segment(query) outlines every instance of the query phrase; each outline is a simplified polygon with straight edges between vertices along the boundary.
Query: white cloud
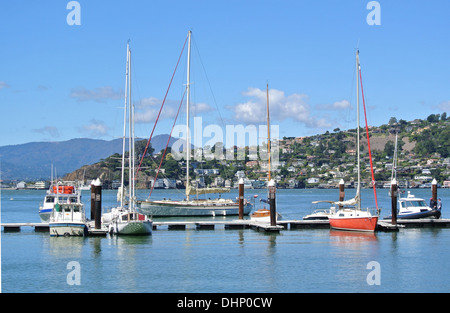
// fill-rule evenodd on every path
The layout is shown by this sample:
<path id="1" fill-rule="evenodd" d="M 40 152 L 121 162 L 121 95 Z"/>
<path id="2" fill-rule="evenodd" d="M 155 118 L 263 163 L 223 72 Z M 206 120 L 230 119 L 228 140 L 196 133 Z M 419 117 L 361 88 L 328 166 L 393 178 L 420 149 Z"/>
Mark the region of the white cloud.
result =
<path id="1" fill-rule="evenodd" d="M 83 87 L 78 87 L 72 90 L 71 88 L 70 97 L 78 100 L 76 101 L 88 101 L 92 100 L 98 102 L 104 102 L 107 100 L 116 100 L 121 99 L 125 96 L 122 91 L 114 91 L 111 86 L 102 86 L 104 87 L 99 87 L 92 90 L 89 90 Z"/>
<path id="2" fill-rule="evenodd" d="M 161 108 L 162 100 L 153 97 L 144 98 L 139 101 L 135 104 L 135 123 L 151 123 L 155 122 Z M 178 109 L 179 103 L 170 100 L 166 100 L 160 116 L 161 119 L 168 118 L 172 119 L 175 118 Z"/>
<path id="3" fill-rule="evenodd" d="M 101 137 L 107 135 L 107 134 L 109 130 L 108 126 L 105 125 L 103 121 L 92 119 L 88 125 L 83 125 L 80 130 L 83 133 L 88 135 L 88 136 L 96 138 Z"/>
<path id="4" fill-rule="evenodd" d="M 135 103 L 135 123 L 151 123 L 155 122 L 161 108 L 162 100 L 154 97 L 147 97 L 149 98 L 144 98 L 139 101 Z M 161 112 L 160 119 L 169 119 L 173 120 L 176 116 L 180 103 L 179 101 L 170 100 L 166 100 L 162 111 Z M 190 105 L 190 111 L 194 114 L 199 114 L 209 112 L 213 109 L 207 104 L 201 102 L 199 103 L 195 103 Z M 185 102 L 181 105 L 185 107 Z"/>
<path id="5" fill-rule="evenodd" d="M 441 102 L 438 106 L 438 108 L 444 112 L 450 113 L 450 99 L 449 101 L 445 101 Z"/>
<path id="6" fill-rule="evenodd" d="M 343 100 L 337 101 L 331 104 L 324 104 L 316 105 L 315 109 L 328 111 L 339 110 L 347 109 L 351 108 L 351 104 L 348 100 L 344 99 Z"/>
<path id="7" fill-rule="evenodd" d="M 311 115 L 311 109 L 308 103 L 309 97 L 305 94 L 296 94 L 287 95 L 282 91 L 274 89 L 269 89 L 269 101 L 270 119 L 280 122 L 289 119 L 302 123 L 308 127 L 328 127 L 331 125 L 323 118 L 319 119 Z M 267 97 L 266 90 L 262 90 L 258 88 L 249 88 L 247 91 L 243 92 L 243 96 L 252 98 L 249 101 L 238 104 L 230 109 L 234 111 L 234 119 L 240 122 L 249 123 L 264 123 L 267 119 L 267 115 L 266 111 L 267 105 Z"/>
<path id="8" fill-rule="evenodd" d="M 49 136 L 53 138 L 57 138 L 60 137 L 59 131 L 56 127 L 50 126 L 46 126 L 38 129 L 33 129 L 34 132 Z"/>
<path id="9" fill-rule="evenodd" d="M 212 109 L 208 104 L 204 103 L 195 103 L 197 104 L 193 104 L 191 107 L 192 112 L 199 113 L 203 113 L 212 111 Z"/>
<path id="10" fill-rule="evenodd" d="M 1 81 L 0 82 L 0 89 L 7 88 L 11 87 L 8 85 L 10 84 L 5 83 L 7 82 Z"/>
<path id="11" fill-rule="evenodd" d="M 340 100 L 342 101 L 337 101 L 333 103 L 332 108 L 335 109 L 346 109 L 351 107 L 351 105 L 349 101 L 347 100 Z"/>

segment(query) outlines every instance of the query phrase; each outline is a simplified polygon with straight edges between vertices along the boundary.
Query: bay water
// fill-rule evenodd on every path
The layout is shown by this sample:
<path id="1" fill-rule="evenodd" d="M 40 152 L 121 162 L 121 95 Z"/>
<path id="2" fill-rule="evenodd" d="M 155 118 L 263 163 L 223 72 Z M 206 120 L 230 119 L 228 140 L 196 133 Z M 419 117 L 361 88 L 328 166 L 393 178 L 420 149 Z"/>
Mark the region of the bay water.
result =
<path id="1" fill-rule="evenodd" d="M 22 227 L 20 232 L 1 232 L 1 288 L 4 293 L 92 292 L 199 293 L 288 293 L 331 292 L 448 292 L 450 288 L 450 229 L 444 228 L 402 229 L 398 232 L 377 232 L 373 234 L 336 231 L 324 229 L 283 230 L 278 234 L 270 234 L 249 229 L 241 230 L 227 230 L 218 226 L 215 230 L 169 230 L 163 227 L 154 230 L 152 236 L 64 237 L 50 237 L 48 232 L 36 232 L 30 227 Z M 46 191 L 40 190 L 1 190 L 1 222 L 39 222 L 38 210 Z M 338 200 L 339 190 L 301 189 L 288 190 L 278 189 L 277 194 L 277 210 L 285 220 L 300 219 L 311 212 L 311 202 L 317 200 Z M 390 215 L 391 200 L 386 189 L 377 190 L 381 217 Z M 437 189 L 443 204 L 442 218 L 450 218 L 450 189 Z M 172 198 L 180 199 L 185 196 L 178 190 L 154 190 L 152 199 Z M 102 206 L 106 208 L 116 206 L 116 190 L 102 190 Z M 256 204 L 256 210 L 264 205 L 258 200 L 265 197 L 266 190 L 245 190 L 246 197 Z M 372 189 L 363 189 L 362 194 L 363 205 L 374 207 L 374 197 Z M 412 189 L 412 194 L 429 200 L 431 189 Z M 86 207 L 86 215 L 90 217 L 90 191 L 83 191 L 82 199 Z M 237 217 L 190 218 L 205 221 L 212 220 L 237 219 Z M 138 190 L 138 199 L 146 199 L 149 190 Z M 354 195 L 355 190 L 349 189 L 346 193 L 346 200 Z M 237 197 L 237 190 L 233 190 L 226 197 Z M 153 221 L 182 220 L 186 218 L 172 218 Z"/>

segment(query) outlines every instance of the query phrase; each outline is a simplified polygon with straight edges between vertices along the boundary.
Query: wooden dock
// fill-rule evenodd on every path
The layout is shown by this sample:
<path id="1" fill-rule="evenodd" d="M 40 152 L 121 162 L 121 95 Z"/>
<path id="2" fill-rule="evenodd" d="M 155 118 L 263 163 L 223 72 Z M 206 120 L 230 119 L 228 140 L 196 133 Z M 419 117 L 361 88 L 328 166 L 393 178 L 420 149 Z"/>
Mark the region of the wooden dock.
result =
<path id="1" fill-rule="evenodd" d="M 228 230 L 239 229 L 252 229 L 258 231 L 265 232 L 278 233 L 282 230 L 311 229 L 328 229 L 330 226 L 328 220 L 282 220 L 278 221 L 276 226 L 272 226 L 267 223 L 260 223 L 249 220 L 232 220 L 228 221 L 153 221 L 153 230 L 184 230 L 188 229 L 201 230 L 212 230 L 220 228 Z M 396 225 L 392 225 L 390 220 L 379 220 L 376 231 L 397 231 L 401 228 L 450 228 L 450 219 L 414 219 L 410 220 L 402 219 L 398 219 Z M 22 227 L 33 227 L 36 232 L 42 232 L 49 231 L 49 223 L 1 223 L 4 232 L 19 232 Z M 105 236 L 107 232 L 106 228 L 99 229 L 95 229 L 92 225 L 88 225 L 89 235 L 94 236 Z"/>

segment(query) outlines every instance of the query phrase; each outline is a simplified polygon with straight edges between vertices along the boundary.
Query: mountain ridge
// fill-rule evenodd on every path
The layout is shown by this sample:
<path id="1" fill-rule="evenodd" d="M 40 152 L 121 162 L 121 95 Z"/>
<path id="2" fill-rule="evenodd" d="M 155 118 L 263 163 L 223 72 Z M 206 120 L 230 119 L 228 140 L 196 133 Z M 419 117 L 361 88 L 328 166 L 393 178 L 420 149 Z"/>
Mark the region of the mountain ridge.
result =
<path id="1" fill-rule="evenodd" d="M 52 164 L 56 171 L 56 176 L 61 177 L 83 166 L 95 163 L 115 153 L 122 153 L 122 139 L 104 140 L 100 139 L 80 138 L 77 138 L 64 141 L 44 142 L 32 142 L 23 144 L 0 146 L 0 158 L 2 162 L 2 180 L 21 180 L 30 181 L 42 179 L 47 181 L 50 177 Z M 152 147 L 158 152 L 166 146 L 169 135 L 156 135 L 152 140 Z M 170 147 L 177 139 L 171 138 Z M 125 148 L 128 150 L 128 143 Z"/>

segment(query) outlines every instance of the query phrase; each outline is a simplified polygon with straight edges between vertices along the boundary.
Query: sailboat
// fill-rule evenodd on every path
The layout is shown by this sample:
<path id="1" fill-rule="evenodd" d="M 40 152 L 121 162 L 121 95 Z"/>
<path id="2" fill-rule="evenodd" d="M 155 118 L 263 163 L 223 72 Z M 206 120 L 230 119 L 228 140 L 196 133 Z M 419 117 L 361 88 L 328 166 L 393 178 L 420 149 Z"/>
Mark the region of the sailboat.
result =
<path id="1" fill-rule="evenodd" d="M 359 50 L 357 50 L 356 55 L 357 94 L 357 168 L 358 178 L 356 195 L 353 199 L 333 203 L 340 208 L 328 217 L 331 228 L 341 230 L 364 231 L 373 232 L 377 225 L 378 219 L 378 215 L 372 215 L 369 209 L 361 209 L 361 193 L 360 162 L 360 130 L 359 97 L 359 75 L 360 71 L 359 54 Z"/>
<path id="2" fill-rule="evenodd" d="M 135 181 L 135 151 L 134 128 L 134 106 L 131 101 L 131 52 L 128 41 L 127 46 L 127 59 L 126 76 L 125 99 L 124 118 L 123 141 L 123 146 L 121 168 L 121 185 L 118 191 L 117 199 L 121 204 L 113 209 L 109 212 L 102 214 L 102 223 L 107 224 L 110 233 L 128 235 L 151 235 L 153 223 L 151 219 L 144 215 L 139 213 L 136 208 Z M 127 111 L 128 109 L 129 143 L 129 183 L 128 198 L 125 202 L 126 191 L 124 186 L 125 170 L 125 152 L 127 128 Z"/>
<path id="3" fill-rule="evenodd" d="M 269 107 L 269 94 L 268 83 L 266 88 L 267 102 L 267 116 L 268 138 L 268 142 L 267 146 L 268 150 L 268 184 L 273 184 L 271 185 L 275 186 L 275 182 L 271 179 L 271 153 L 270 130 Z M 270 221 L 270 210 L 264 207 L 264 208 L 256 210 L 256 211 L 251 214 L 250 218 L 254 221 L 261 222 L 265 222 L 269 223 Z M 281 215 L 277 213 L 275 218 L 276 220 L 282 217 L 281 216 Z"/>
<path id="4" fill-rule="evenodd" d="M 140 207 L 140 212 L 153 217 L 186 216 L 226 216 L 239 214 L 239 202 L 235 200 L 222 198 L 216 199 L 199 199 L 197 195 L 217 193 L 221 194 L 229 191 L 229 188 L 194 188 L 190 183 L 189 169 L 191 156 L 190 147 L 189 115 L 190 99 L 190 65 L 191 43 L 191 30 L 188 34 L 187 74 L 186 95 L 187 116 L 186 120 L 186 132 L 187 136 L 186 143 L 186 198 L 182 200 L 151 200 L 149 199 L 137 202 Z M 248 215 L 253 207 L 249 201 L 244 200 L 244 206 L 243 211 L 244 215 Z M 191 196 L 197 196 L 197 199 L 192 199 Z"/>

